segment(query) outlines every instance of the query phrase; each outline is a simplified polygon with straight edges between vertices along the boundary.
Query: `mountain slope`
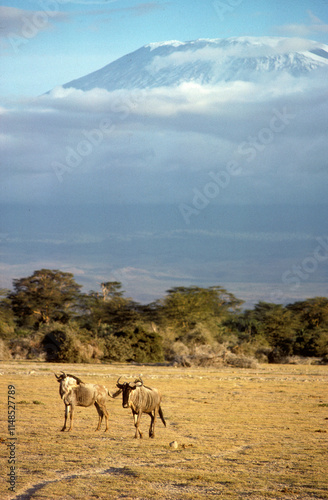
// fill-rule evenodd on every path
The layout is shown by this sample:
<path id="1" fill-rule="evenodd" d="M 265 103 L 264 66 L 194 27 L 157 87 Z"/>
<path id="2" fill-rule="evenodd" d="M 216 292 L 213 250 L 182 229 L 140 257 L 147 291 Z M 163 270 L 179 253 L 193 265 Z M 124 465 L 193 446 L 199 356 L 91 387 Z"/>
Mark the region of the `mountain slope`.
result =
<path id="1" fill-rule="evenodd" d="M 122 57 L 100 69 L 85 76 L 67 83 L 63 87 L 71 87 L 84 90 L 90 90 L 97 87 L 111 91 L 119 89 L 150 88 L 165 86 L 174 86 L 191 81 L 201 84 L 216 84 L 222 81 L 255 81 L 263 75 L 270 75 L 285 72 L 296 77 L 309 73 L 321 67 L 328 67 L 328 46 L 307 40 L 298 40 L 276 37 L 236 37 L 225 39 L 203 39 L 187 42 L 172 41 L 148 44 L 133 52 Z"/>

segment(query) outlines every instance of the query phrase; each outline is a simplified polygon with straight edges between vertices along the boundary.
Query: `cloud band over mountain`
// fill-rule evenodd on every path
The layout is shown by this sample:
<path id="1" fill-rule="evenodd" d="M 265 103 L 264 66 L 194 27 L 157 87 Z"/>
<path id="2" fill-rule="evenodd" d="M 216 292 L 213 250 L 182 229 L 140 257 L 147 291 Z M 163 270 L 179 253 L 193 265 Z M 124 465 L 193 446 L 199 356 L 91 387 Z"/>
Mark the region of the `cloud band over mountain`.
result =
<path id="1" fill-rule="evenodd" d="M 161 273 L 170 268 L 191 283 L 203 274 L 205 281 L 214 273 L 216 282 L 240 281 L 237 276 L 255 280 L 279 281 L 283 273 L 292 266 L 292 255 L 301 261 L 310 253 L 316 238 L 325 234 L 324 220 L 317 207 L 326 205 L 327 177 L 327 46 L 306 40 L 245 37 L 218 41 L 179 42 L 148 45 L 97 72 L 54 89 L 47 94 L 19 103 L 4 106 L 0 111 L 3 125 L 1 195 L 4 203 L 21 204 L 37 213 L 45 206 L 54 207 L 49 226 L 56 234 L 40 237 L 36 222 L 30 226 L 30 235 L 15 241 L 17 222 L 10 228 L 4 246 L 16 243 L 22 250 L 30 244 L 36 253 L 29 263 L 45 262 L 38 253 L 38 248 L 47 253 L 47 262 L 60 263 L 58 248 L 63 247 L 69 256 L 67 234 L 87 234 L 93 241 L 76 241 L 76 257 L 65 258 L 65 266 L 85 270 L 85 282 L 91 285 L 102 274 L 118 269 L 142 269 L 145 274 Z M 160 220 L 160 211 L 145 212 L 136 220 L 125 211 L 126 222 L 117 208 L 131 205 L 152 206 L 161 204 L 169 208 L 171 219 Z M 233 213 L 242 214 L 245 206 L 255 205 L 263 216 L 263 222 L 248 220 L 244 230 Z M 286 211 L 296 212 L 299 205 L 313 207 L 302 213 L 306 228 L 294 221 L 282 231 Z M 120 258 L 117 239 L 103 236 L 113 232 L 125 240 L 125 260 Z M 242 262 L 238 241 L 250 245 Z M 314 272 L 310 279 L 320 279 L 327 271 L 323 262 L 316 276 Z M 272 262 L 259 256 L 271 246 L 273 254 Z M 88 216 L 94 205 L 103 206 L 94 220 Z M 218 272 L 207 272 L 202 257 L 202 250 L 207 257 L 207 265 Z M 73 207 L 83 207 L 76 211 L 74 221 L 68 216 Z M 128 252 L 127 237 L 132 234 L 131 244 L 137 246 Z M 56 218 L 62 220 L 62 229 L 56 233 Z M 92 256 L 88 256 L 87 246 L 92 244 Z M 276 206 L 272 213 L 262 207 Z M 98 250 L 99 270 L 95 261 Z M 146 248 L 154 248 L 150 256 Z M 230 257 L 222 248 L 229 248 Z M 243 266 L 253 271 L 242 271 Z"/>

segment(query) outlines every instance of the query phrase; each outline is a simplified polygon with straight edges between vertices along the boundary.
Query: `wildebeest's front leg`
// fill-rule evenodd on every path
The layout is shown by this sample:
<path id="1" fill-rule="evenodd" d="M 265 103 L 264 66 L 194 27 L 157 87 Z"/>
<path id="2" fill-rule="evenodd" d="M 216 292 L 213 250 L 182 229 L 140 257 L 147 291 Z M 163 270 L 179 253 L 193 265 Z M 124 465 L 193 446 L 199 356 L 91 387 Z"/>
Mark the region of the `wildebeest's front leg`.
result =
<path id="1" fill-rule="evenodd" d="M 103 417 L 103 412 L 100 406 L 97 401 L 94 404 L 97 410 L 99 416 L 97 428 L 94 430 L 98 431 L 100 429 Z"/>
<path id="2" fill-rule="evenodd" d="M 66 429 L 67 421 L 69 410 L 69 405 L 66 405 L 65 403 L 65 414 L 64 425 L 62 429 L 61 428 L 61 432 L 65 431 Z"/>
<path id="3" fill-rule="evenodd" d="M 133 412 L 134 420 L 134 424 L 136 428 L 135 438 L 138 438 L 138 433 L 140 436 L 141 439 L 143 437 L 142 433 L 139 428 L 140 421 L 142 413 L 142 411 L 140 411 L 137 413 Z"/>
<path id="4" fill-rule="evenodd" d="M 71 431 L 73 428 L 73 417 L 74 411 L 74 407 L 71 403 L 70 408 L 70 425 L 68 431 Z"/>

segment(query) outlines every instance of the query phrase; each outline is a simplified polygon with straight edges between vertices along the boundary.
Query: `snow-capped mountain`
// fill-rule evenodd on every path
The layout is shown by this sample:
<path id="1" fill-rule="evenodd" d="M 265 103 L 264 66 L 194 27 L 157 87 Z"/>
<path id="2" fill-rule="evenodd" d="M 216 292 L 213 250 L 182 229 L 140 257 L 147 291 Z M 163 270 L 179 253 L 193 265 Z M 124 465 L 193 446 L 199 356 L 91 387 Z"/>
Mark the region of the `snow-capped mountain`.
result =
<path id="1" fill-rule="evenodd" d="M 99 70 L 65 84 L 66 88 L 71 87 L 84 90 L 90 90 L 94 88 L 103 88 L 109 91 L 120 89 L 149 88 L 178 85 L 184 82 L 193 82 L 201 84 L 216 84 L 223 81 L 255 81 L 261 76 L 286 73 L 296 77 L 309 73 L 319 68 L 324 67 L 328 68 L 328 46 L 323 44 L 307 40 L 272 37 L 234 37 L 226 39 L 201 39 L 187 42 L 173 41 L 148 44 L 118 59 Z"/>

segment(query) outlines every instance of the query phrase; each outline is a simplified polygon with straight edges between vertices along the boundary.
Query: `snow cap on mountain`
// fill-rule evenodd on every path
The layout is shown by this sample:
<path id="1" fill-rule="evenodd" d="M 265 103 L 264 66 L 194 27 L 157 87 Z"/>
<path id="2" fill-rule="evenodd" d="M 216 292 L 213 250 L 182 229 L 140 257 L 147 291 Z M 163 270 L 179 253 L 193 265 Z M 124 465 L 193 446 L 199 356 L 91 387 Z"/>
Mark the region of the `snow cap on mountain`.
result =
<path id="1" fill-rule="evenodd" d="M 86 91 L 95 88 L 102 88 L 107 90 L 151 88 L 176 86 L 186 82 L 193 82 L 203 85 L 215 85 L 221 82 L 234 81 L 255 81 L 264 76 L 284 73 L 297 77 L 307 74 L 317 69 L 328 66 L 328 46 L 320 43 L 305 39 L 276 37 L 251 37 L 245 36 L 222 39 L 201 39 L 185 42 L 174 40 L 147 44 L 135 51 L 120 58 L 97 71 L 63 85 L 66 88 L 72 87 Z"/>

